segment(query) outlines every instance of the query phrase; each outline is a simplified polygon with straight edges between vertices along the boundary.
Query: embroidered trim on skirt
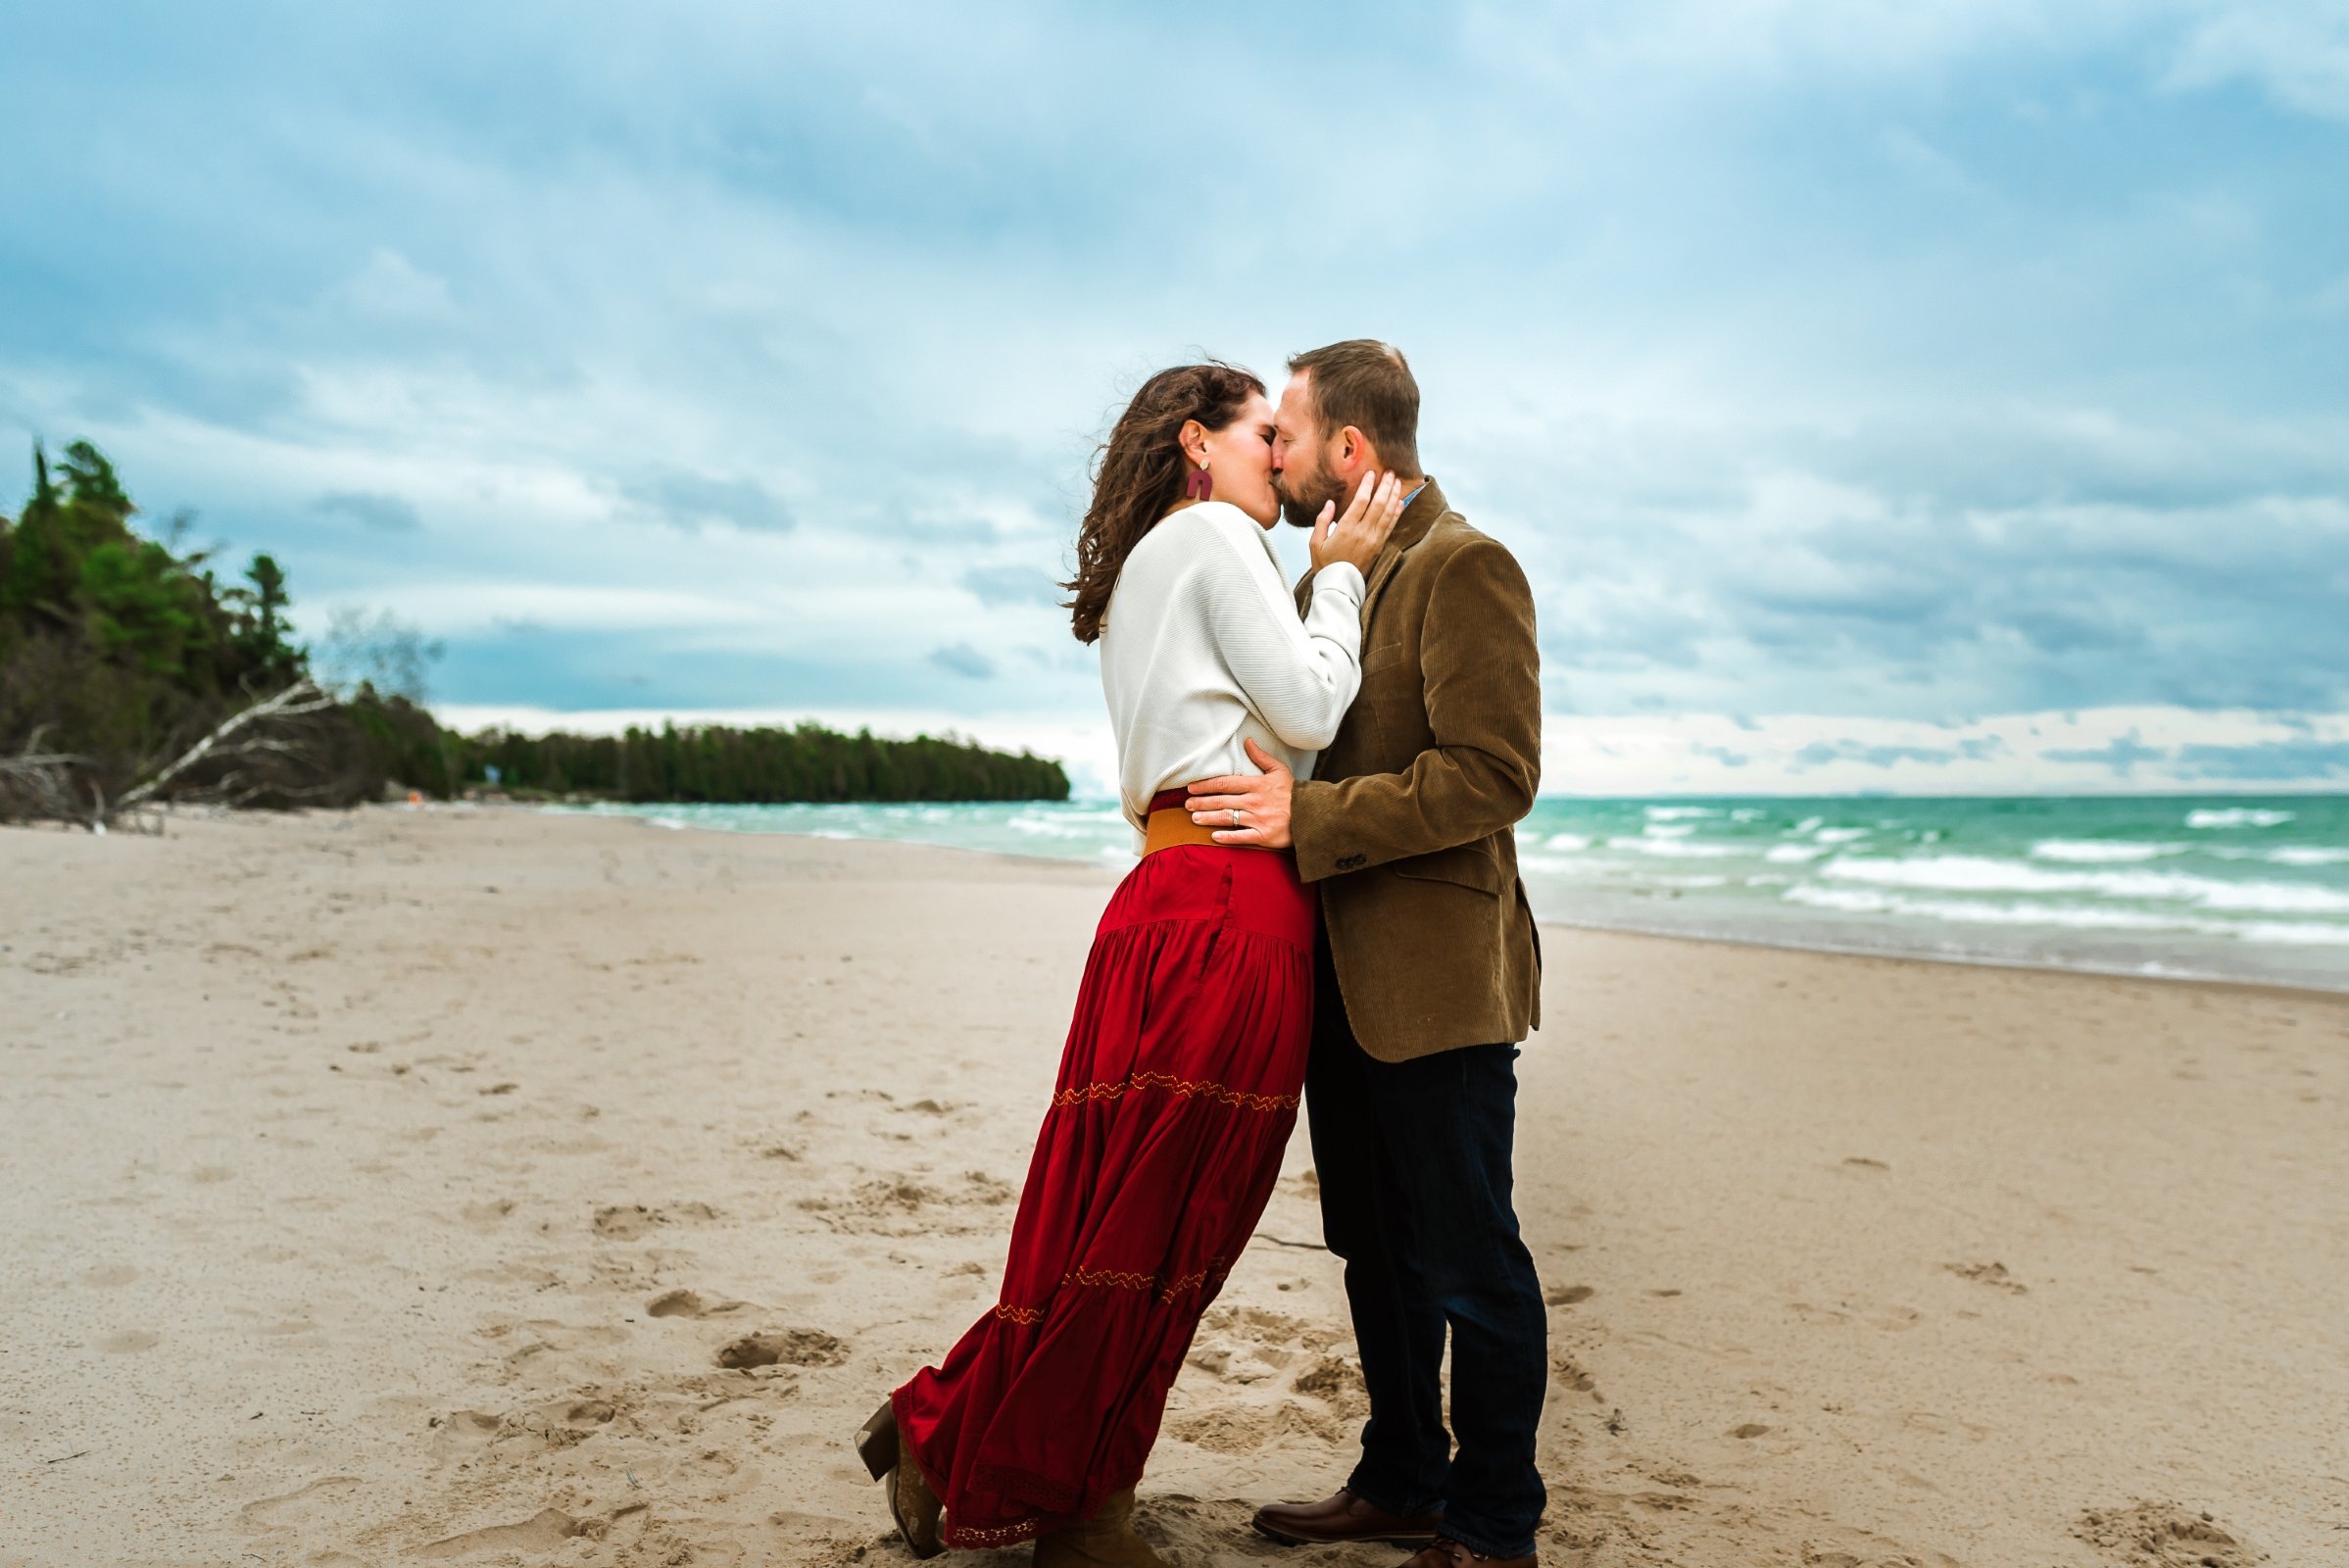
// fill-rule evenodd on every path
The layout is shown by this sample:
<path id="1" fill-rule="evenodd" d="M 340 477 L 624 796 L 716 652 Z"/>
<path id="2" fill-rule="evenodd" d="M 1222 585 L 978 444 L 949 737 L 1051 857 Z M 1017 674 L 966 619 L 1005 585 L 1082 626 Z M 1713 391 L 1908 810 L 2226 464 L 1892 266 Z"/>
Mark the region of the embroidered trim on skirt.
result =
<path id="1" fill-rule="evenodd" d="M 1000 1299 L 944 1357 L 892 1396 L 902 1442 L 945 1505 L 945 1543 L 969 1549 L 1013 1544 L 1096 1512 L 1107 1495 L 1137 1484 L 1197 1325 L 1260 1218 L 1297 1115 L 1310 1043 L 1316 900 L 1284 853 L 1187 844 L 1148 855 L 1118 887 L 1096 932 L 1064 1054 L 1016 1213 Z"/>

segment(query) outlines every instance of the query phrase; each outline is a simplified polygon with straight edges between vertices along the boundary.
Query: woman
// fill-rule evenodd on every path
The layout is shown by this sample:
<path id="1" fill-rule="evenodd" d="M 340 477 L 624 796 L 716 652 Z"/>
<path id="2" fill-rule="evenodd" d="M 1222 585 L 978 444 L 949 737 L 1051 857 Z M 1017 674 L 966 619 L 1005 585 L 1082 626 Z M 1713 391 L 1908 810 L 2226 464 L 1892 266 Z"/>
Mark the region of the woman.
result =
<path id="1" fill-rule="evenodd" d="M 1395 481 L 1365 486 L 1342 518 L 1326 505 L 1314 530 L 1312 608 L 1300 622 L 1268 535 L 1280 513 L 1272 466 L 1273 413 L 1261 382 L 1244 370 L 1210 363 L 1164 370 L 1146 383 L 1111 431 L 1077 545 L 1071 607 L 1077 639 L 1101 644 L 1102 680 L 1119 750 L 1123 809 L 1142 835 L 1143 859 L 1118 887 L 1097 930 L 1060 1070 L 1017 1210 L 1000 1300 L 944 1358 L 898 1391 L 856 1437 L 871 1474 L 889 1479 L 892 1513 L 917 1556 L 1036 1540 L 1038 1568 L 1159 1563 L 1129 1525 L 1134 1491 L 1197 1324 L 1248 1239 L 1270 1193 L 1298 1103 L 1310 1039 L 1315 903 L 1286 852 L 1217 846 L 1182 808 L 1186 781 L 1253 769 L 1243 746 L 1249 739 L 1305 777 L 1356 694 L 1364 576 L 1402 509 Z"/>

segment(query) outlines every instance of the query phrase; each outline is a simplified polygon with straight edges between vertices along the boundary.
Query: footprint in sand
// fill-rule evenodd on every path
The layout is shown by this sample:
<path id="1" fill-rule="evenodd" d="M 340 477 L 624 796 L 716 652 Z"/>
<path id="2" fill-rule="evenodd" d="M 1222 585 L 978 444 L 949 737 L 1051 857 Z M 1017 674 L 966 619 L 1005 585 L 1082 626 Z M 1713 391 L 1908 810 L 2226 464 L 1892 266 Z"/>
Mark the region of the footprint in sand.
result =
<path id="1" fill-rule="evenodd" d="M 2140 1501 L 2126 1508 L 2085 1510 L 2074 1525 L 2072 1534 L 2114 1560 L 2132 1568 L 2250 1568 L 2269 1559 L 2267 1555 L 2220 1525 L 2208 1511 L 2193 1511 L 2169 1502 Z"/>
<path id="2" fill-rule="evenodd" d="M 1209 1310 L 1202 1319 L 1200 1328 L 1259 1346 L 1280 1348 L 1293 1347 L 1308 1351 L 1330 1350 L 1348 1337 L 1346 1331 L 1335 1324 L 1303 1320 L 1262 1308 L 1220 1305 Z"/>
<path id="3" fill-rule="evenodd" d="M 149 1331 L 123 1331 L 105 1336 L 96 1342 L 97 1349 L 112 1354 L 137 1353 L 156 1348 L 160 1343 L 160 1335 Z"/>
<path id="4" fill-rule="evenodd" d="M 1944 1263 L 1944 1269 L 1960 1277 L 2016 1295 L 2028 1294 L 2028 1287 L 2013 1278 L 2002 1263 L 1993 1261 L 1970 1263 Z"/>
<path id="5" fill-rule="evenodd" d="M 1017 1197 L 1017 1189 L 984 1172 L 968 1171 L 955 1181 L 935 1185 L 908 1175 L 887 1177 L 860 1184 L 846 1194 L 799 1200 L 798 1208 L 821 1217 L 830 1228 L 844 1233 L 894 1236 L 959 1234 L 998 1223 L 993 1216 L 958 1223 L 938 1213 L 942 1209 L 994 1207 L 1009 1203 Z"/>
<path id="6" fill-rule="evenodd" d="M 739 1300 L 709 1301 L 691 1290 L 676 1289 L 657 1297 L 648 1303 L 647 1314 L 653 1318 L 683 1317 L 698 1319 L 743 1311 L 751 1308 L 751 1303 Z"/>
<path id="7" fill-rule="evenodd" d="M 1594 1380 L 1572 1356 L 1561 1350 L 1553 1355 L 1552 1371 L 1554 1381 L 1562 1388 L 1570 1392 L 1590 1394 L 1594 1403 L 1604 1403 L 1604 1398 L 1595 1388 Z"/>
<path id="8" fill-rule="evenodd" d="M 445 1538 L 416 1549 L 412 1555 L 435 1560 L 495 1552 L 549 1553 L 585 1532 L 585 1524 L 556 1508 L 547 1508 L 528 1520 L 514 1524 L 488 1527 Z"/>
<path id="9" fill-rule="evenodd" d="M 613 1205 L 596 1209 L 591 1225 L 596 1235 L 611 1240 L 629 1241 L 638 1239 L 659 1227 L 683 1222 L 699 1222 L 716 1219 L 717 1211 L 707 1203 L 691 1202 L 661 1207 L 654 1207 L 642 1204 Z"/>
<path id="10" fill-rule="evenodd" d="M 608 1424 L 618 1414 L 617 1408 L 612 1401 L 596 1398 L 562 1401 L 544 1411 L 550 1420 L 556 1420 L 570 1428 L 587 1429 Z"/>
<path id="11" fill-rule="evenodd" d="M 517 1327 L 529 1337 L 502 1359 L 509 1372 L 544 1378 L 557 1366 L 575 1369 L 603 1367 L 607 1353 L 627 1342 L 630 1331 L 614 1325 L 573 1326 L 551 1320 L 531 1320 L 519 1325 L 497 1325 L 481 1331 L 486 1338 L 501 1339 Z"/>
<path id="12" fill-rule="evenodd" d="M 1552 1305 L 1570 1305 L 1579 1303 L 1590 1298 L 1595 1294 L 1594 1288 L 1585 1285 L 1552 1288 L 1544 1294 L 1545 1303 Z"/>
<path id="13" fill-rule="evenodd" d="M 617 1418 L 620 1408 L 609 1399 L 568 1395 L 497 1415 L 475 1410 L 461 1410 L 434 1421 L 439 1433 L 434 1446 L 445 1456 L 470 1455 L 493 1444 L 508 1454 L 533 1454 L 576 1446 Z"/>
<path id="14" fill-rule="evenodd" d="M 811 1329 L 766 1330 L 728 1342 L 715 1356 L 717 1366 L 743 1370 L 773 1365 L 820 1367 L 843 1364 L 850 1356 L 851 1345 L 823 1331 Z"/>
<path id="15" fill-rule="evenodd" d="M 427 1425 L 438 1435 L 436 1446 L 473 1448 L 490 1442 L 501 1429 L 503 1418 L 497 1414 L 471 1409 L 464 1409 L 431 1418 Z"/>
<path id="16" fill-rule="evenodd" d="M 1357 1363 L 1335 1350 L 1346 1338 L 1340 1327 L 1253 1307 L 1218 1305 L 1204 1316 L 1188 1364 L 1223 1384 L 1228 1392 L 1210 1396 L 1203 1406 L 1178 1416 L 1167 1429 L 1172 1438 L 1217 1453 L 1239 1453 L 1304 1441 L 1320 1446 L 1345 1441 L 1369 1407 Z"/>
<path id="17" fill-rule="evenodd" d="M 330 1476 L 283 1494 L 250 1502 L 239 1510 L 240 1517 L 250 1529 L 296 1529 L 334 1522 L 343 1517 L 349 1500 L 364 1485 L 356 1476 Z"/>
<path id="18" fill-rule="evenodd" d="M 1261 1308 L 1217 1306 L 1203 1317 L 1188 1363 L 1225 1382 L 1243 1385 L 1265 1383 L 1311 1357 L 1325 1357 L 1345 1337 L 1332 1325 L 1310 1323 Z"/>
<path id="19" fill-rule="evenodd" d="M 1226 1384 L 1248 1386 L 1273 1381 L 1294 1358 L 1294 1352 L 1275 1347 L 1218 1340 L 1197 1345 L 1186 1360 L 1189 1365 Z"/>
<path id="20" fill-rule="evenodd" d="M 1346 1357 L 1326 1354 L 1304 1367 L 1290 1384 L 1291 1391 L 1326 1405 L 1331 1415 L 1342 1421 L 1358 1421 L 1369 1414 L 1367 1388 L 1357 1362 Z"/>
<path id="21" fill-rule="evenodd" d="M 658 1211 L 644 1205 L 615 1205 L 597 1209 L 593 1217 L 592 1228 L 595 1234 L 608 1239 L 625 1241 L 637 1239 L 664 1221 Z"/>
<path id="22" fill-rule="evenodd" d="M 574 1395 L 566 1395 L 501 1415 L 488 1439 L 506 1453 L 527 1455 L 582 1444 L 615 1420 L 621 1409 L 609 1399 L 582 1399 Z M 455 1446 L 465 1446 L 465 1432 L 450 1432 Z M 479 1411 L 460 1411 L 472 1417 L 477 1426 Z"/>
<path id="23" fill-rule="evenodd" d="M 109 1288 L 129 1284 L 138 1278 L 138 1271 L 129 1265 L 122 1264 L 109 1264 L 92 1267 L 79 1276 L 79 1283 L 90 1287 Z"/>
<path id="24" fill-rule="evenodd" d="M 1290 1398 L 1273 1407 L 1219 1405 L 1194 1413 L 1169 1424 L 1165 1430 L 1174 1439 L 1213 1452 L 1231 1454 L 1248 1452 L 1275 1446 L 1294 1450 L 1300 1439 L 1323 1445 L 1338 1445 L 1353 1430 L 1352 1423 L 1335 1417 L 1324 1408 Z"/>
<path id="25" fill-rule="evenodd" d="M 1872 1552 L 1858 1552 L 1821 1546 L 1807 1542 L 1803 1544 L 1801 1560 L 1805 1568 L 1908 1568 L 1920 1560 L 1914 1556 L 1906 1554 L 1888 1555 Z"/>

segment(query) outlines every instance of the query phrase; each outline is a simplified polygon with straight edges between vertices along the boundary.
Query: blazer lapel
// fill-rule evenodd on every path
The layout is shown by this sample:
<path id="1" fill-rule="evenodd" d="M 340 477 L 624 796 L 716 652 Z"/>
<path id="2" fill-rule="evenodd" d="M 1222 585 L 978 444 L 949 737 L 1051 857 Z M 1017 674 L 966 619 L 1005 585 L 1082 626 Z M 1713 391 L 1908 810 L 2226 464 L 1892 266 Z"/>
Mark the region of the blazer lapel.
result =
<path id="1" fill-rule="evenodd" d="M 1398 567 L 1404 555 L 1424 538 L 1448 508 L 1438 484 L 1430 477 L 1396 523 L 1368 577 L 1362 612 L 1362 625 L 1367 631 L 1374 608 L 1382 592 Z"/>

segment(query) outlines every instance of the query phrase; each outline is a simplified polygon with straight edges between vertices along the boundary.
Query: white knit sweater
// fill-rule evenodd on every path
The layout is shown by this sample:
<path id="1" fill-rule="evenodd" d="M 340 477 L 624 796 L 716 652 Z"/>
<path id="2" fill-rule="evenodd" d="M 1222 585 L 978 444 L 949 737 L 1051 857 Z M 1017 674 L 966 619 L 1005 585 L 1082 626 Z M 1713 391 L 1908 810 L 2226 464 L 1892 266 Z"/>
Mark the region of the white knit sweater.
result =
<path id="1" fill-rule="evenodd" d="M 1335 564 L 1316 574 L 1310 610 L 1301 621 L 1267 530 L 1229 503 L 1203 502 L 1175 512 L 1152 527 L 1129 554 L 1108 603 L 1101 642 L 1102 683 L 1120 759 L 1120 789 L 1125 815 L 1140 829 L 1152 796 L 1205 776 L 1256 773 L 1241 743 L 1248 737 L 1305 778 L 1356 695 L 1364 579 L 1351 564 Z"/>

